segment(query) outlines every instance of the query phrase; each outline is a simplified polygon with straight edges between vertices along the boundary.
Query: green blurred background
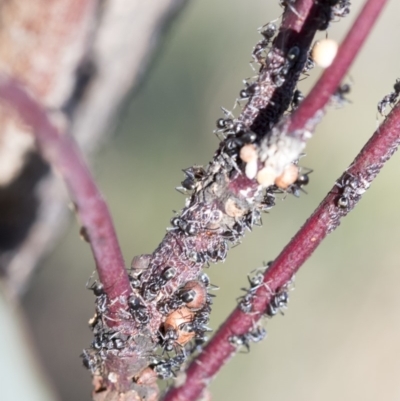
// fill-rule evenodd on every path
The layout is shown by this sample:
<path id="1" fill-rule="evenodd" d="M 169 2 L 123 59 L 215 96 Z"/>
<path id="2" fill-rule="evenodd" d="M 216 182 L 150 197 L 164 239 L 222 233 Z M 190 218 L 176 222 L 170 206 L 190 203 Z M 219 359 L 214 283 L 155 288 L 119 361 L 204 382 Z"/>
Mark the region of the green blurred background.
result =
<path id="1" fill-rule="evenodd" d="M 359 205 L 324 242 L 296 276 L 296 289 L 292 292 L 287 313 L 267 322 L 268 339 L 260 344 L 253 345 L 250 354 L 239 354 L 226 365 L 210 387 L 213 400 L 285 400 L 308 401 L 400 399 L 400 302 L 399 189 L 398 173 L 399 157 L 397 153 L 383 170 Z M 181 169 L 194 164 L 207 164 L 218 142 L 212 133 L 216 119 L 222 116 L 220 106 L 231 108 L 245 78 L 254 74 L 248 64 L 252 48 L 259 38 L 256 28 L 281 15 L 277 2 L 259 1 L 202 0 L 190 3 L 174 24 L 145 81 L 129 102 L 118 124 L 118 133 L 96 157 L 93 167 L 98 183 L 110 206 L 127 264 L 135 254 L 152 252 L 161 240 L 174 210 L 182 209 L 185 198 L 173 189 L 184 178 Z M 242 245 L 231 250 L 226 263 L 213 266 L 208 270 L 213 283 L 221 287 L 214 304 L 211 325 L 215 330 L 233 308 L 250 271 L 275 257 L 300 227 L 377 127 L 376 104 L 391 89 L 396 78 L 400 76 L 399 27 L 400 3 L 391 1 L 351 70 L 347 81 L 353 84 L 349 103 L 342 109 L 331 108 L 310 143 L 301 165 L 314 169 L 307 194 L 298 199 L 288 197 L 263 218 L 264 226 L 247 235 Z M 61 400 L 91 400 L 90 374 L 82 366 L 78 356 L 92 339 L 87 323 L 94 310 L 94 295 L 85 289 L 85 282 L 95 268 L 88 245 L 80 240 L 78 223 L 74 222 L 54 253 L 46 259 L 35 277 L 23 304 L 40 360 Z M 350 25 L 362 2 L 355 0 L 352 14 L 341 22 L 331 24 L 328 36 L 340 41 Z M 306 93 L 322 71 L 315 69 L 309 79 L 302 81 L 300 86 Z"/>

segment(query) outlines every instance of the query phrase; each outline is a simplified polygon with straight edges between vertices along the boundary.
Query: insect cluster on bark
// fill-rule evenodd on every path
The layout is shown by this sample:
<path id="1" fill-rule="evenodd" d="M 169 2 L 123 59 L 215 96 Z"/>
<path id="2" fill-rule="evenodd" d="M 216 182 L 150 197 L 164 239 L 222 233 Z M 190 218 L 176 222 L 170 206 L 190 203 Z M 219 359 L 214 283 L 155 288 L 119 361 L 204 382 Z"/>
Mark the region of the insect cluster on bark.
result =
<path id="1" fill-rule="evenodd" d="M 133 358 L 132 376 L 137 384 L 152 383 L 158 378 L 167 379 L 174 377 L 192 354 L 199 351 L 211 330 L 208 326 L 213 298 L 212 291 L 214 287 L 202 269 L 204 265 L 225 261 L 229 248 L 240 243 L 246 232 L 262 223 L 261 216 L 275 205 L 277 196 L 291 194 L 298 197 L 308 183 L 310 170 L 300 167 L 299 160 L 303 155 L 304 143 L 286 135 L 285 117 L 297 108 L 305 96 L 296 87 L 298 80 L 314 66 L 309 51 L 295 42 L 295 37 L 285 42 L 285 34 L 280 33 L 276 21 L 265 24 L 259 31 L 262 37 L 254 46 L 251 57 L 258 70 L 255 76 L 245 81 L 236 103 L 242 109 L 236 118 L 233 112 L 223 109 L 224 116 L 217 120 L 215 132 L 220 140 L 219 146 L 211 162 L 205 167 L 196 165 L 183 170 L 185 177 L 177 189 L 187 196 L 184 208 L 172 218 L 165 237 L 153 253 L 134 257 L 129 272 L 132 293 L 117 317 L 108 315 L 108 306 L 115 300 L 109 300 L 102 286 L 96 282 L 89 287 L 96 297 L 96 313 L 89 323 L 94 335 L 93 343 L 82 354 L 84 364 L 95 375 L 109 378 L 115 358 Z M 347 15 L 350 3 L 346 0 L 327 0 L 317 3 L 316 29 L 325 30 L 331 21 Z M 354 177 L 349 177 L 337 185 L 341 192 L 337 202 L 339 208 L 348 208 L 363 189 L 363 182 Z M 289 287 L 283 287 L 272 294 L 264 316 L 271 317 L 287 308 Z M 265 285 L 260 271 L 249 279 L 250 287 L 239 301 L 240 309 L 247 314 L 251 314 L 255 289 Z M 256 326 L 244 335 L 232 335 L 229 342 L 236 347 L 243 346 L 248 349 L 250 343 L 262 340 L 267 332 L 260 326 Z M 282 8 L 296 12 L 293 1 L 281 1 Z"/>

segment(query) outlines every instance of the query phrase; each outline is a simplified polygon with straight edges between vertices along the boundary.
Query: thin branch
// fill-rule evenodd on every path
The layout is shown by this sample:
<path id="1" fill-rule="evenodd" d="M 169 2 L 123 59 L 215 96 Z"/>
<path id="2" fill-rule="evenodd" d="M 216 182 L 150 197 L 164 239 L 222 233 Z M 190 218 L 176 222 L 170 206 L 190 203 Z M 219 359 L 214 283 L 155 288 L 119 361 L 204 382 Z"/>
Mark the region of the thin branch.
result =
<path id="1" fill-rule="evenodd" d="M 233 335 L 243 335 L 253 328 L 255 323 L 263 316 L 274 293 L 287 284 L 304 262 L 308 259 L 324 238 L 340 224 L 340 219 L 348 214 L 354 207 L 387 160 L 394 154 L 400 143 L 400 103 L 392 111 L 364 147 L 351 165 L 339 179 L 325 198 L 300 230 L 266 271 L 264 277 L 264 285 L 260 286 L 254 294 L 254 302 L 251 314 L 245 314 L 239 308 L 235 309 L 197 359 L 192 362 L 187 371 L 186 382 L 180 387 L 170 389 L 163 401 L 189 401 L 196 400 L 213 377 L 235 352 L 236 348 L 230 343 L 229 338 Z M 345 207 L 338 205 L 343 196 L 349 202 Z"/>
<path id="2" fill-rule="evenodd" d="M 72 137 L 66 134 L 62 134 L 50 120 L 47 113 L 39 103 L 31 96 L 14 80 L 3 77 L 0 80 L 0 99 L 17 112 L 19 118 L 32 129 L 42 154 L 51 166 L 55 167 L 65 181 L 82 225 L 82 231 L 89 242 L 94 256 L 100 280 L 110 301 L 124 293 L 128 295 L 130 291 L 129 279 L 125 269 L 124 262 L 110 214 L 107 206 L 95 183 L 93 178 Z M 114 303 L 110 303 L 109 314 L 115 313 L 122 307 L 118 298 Z"/>
<path id="3" fill-rule="evenodd" d="M 309 94 L 292 116 L 290 122 L 288 129 L 295 136 L 297 130 L 299 135 L 302 135 L 304 127 L 313 120 L 319 110 L 323 109 L 332 96 L 336 91 L 348 70 L 364 43 L 387 1 L 388 0 L 368 0 L 365 4 L 340 47 L 333 63 L 324 72 Z"/>

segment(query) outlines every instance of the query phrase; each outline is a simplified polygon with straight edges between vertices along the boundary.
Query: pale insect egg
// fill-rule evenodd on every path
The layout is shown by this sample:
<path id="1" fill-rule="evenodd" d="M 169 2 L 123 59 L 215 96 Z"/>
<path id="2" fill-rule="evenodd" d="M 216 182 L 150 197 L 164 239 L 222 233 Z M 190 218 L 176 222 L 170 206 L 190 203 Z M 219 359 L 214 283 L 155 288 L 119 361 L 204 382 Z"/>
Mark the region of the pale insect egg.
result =
<path id="1" fill-rule="evenodd" d="M 245 174 L 249 179 L 253 179 L 256 177 L 258 169 L 258 156 L 256 148 L 253 144 L 247 144 L 242 147 L 240 151 L 240 155 L 239 155 L 242 161 L 246 163 L 245 170 Z"/>
<path id="2" fill-rule="evenodd" d="M 295 183 L 299 176 L 299 167 L 293 164 L 289 164 L 284 170 L 283 172 L 280 176 L 276 177 L 275 182 L 274 182 L 276 186 L 282 189 L 286 189 L 291 185 Z"/>
<path id="3" fill-rule="evenodd" d="M 255 145 L 251 144 L 247 144 L 242 147 L 240 151 L 240 157 L 243 162 L 248 163 L 252 161 L 257 159 L 257 153 Z"/>
<path id="4" fill-rule="evenodd" d="M 331 39 L 325 39 L 318 41 L 314 44 L 311 55 L 316 64 L 322 68 L 326 68 L 330 66 L 335 58 L 338 50 L 338 43 Z"/>
<path id="5" fill-rule="evenodd" d="M 253 179 L 256 177 L 258 169 L 258 163 L 257 159 L 254 159 L 246 164 L 245 169 L 246 178 Z"/>
<path id="6" fill-rule="evenodd" d="M 267 166 L 258 171 L 256 178 L 259 184 L 266 188 L 267 187 L 273 185 L 276 177 L 276 173 L 274 168 Z"/>

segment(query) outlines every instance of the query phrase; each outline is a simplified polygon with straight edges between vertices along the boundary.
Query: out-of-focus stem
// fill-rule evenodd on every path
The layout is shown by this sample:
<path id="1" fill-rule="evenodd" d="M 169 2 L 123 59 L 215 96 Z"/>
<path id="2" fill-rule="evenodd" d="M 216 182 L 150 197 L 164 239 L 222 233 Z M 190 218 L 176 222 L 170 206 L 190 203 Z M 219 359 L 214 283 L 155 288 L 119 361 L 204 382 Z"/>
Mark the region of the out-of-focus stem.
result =
<path id="1" fill-rule="evenodd" d="M 17 112 L 19 118 L 26 124 L 31 127 L 42 155 L 62 176 L 66 184 L 80 220 L 86 237 L 90 244 L 95 260 L 100 280 L 110 301 L 109 311 L 110 315 L 114 314 L 123 306 L 120 301 L 121 294 L 127 296 L 131 290 L 128 277 L 110 213 L 106 204 L 95 183 L 93 178 L 72 137 L 59 131 L 50 121 L 48 115 L 41 105 L 30 96 L 24 89 L 11 79 L 3 77 L 0 80 L 0 100 Z"/>

